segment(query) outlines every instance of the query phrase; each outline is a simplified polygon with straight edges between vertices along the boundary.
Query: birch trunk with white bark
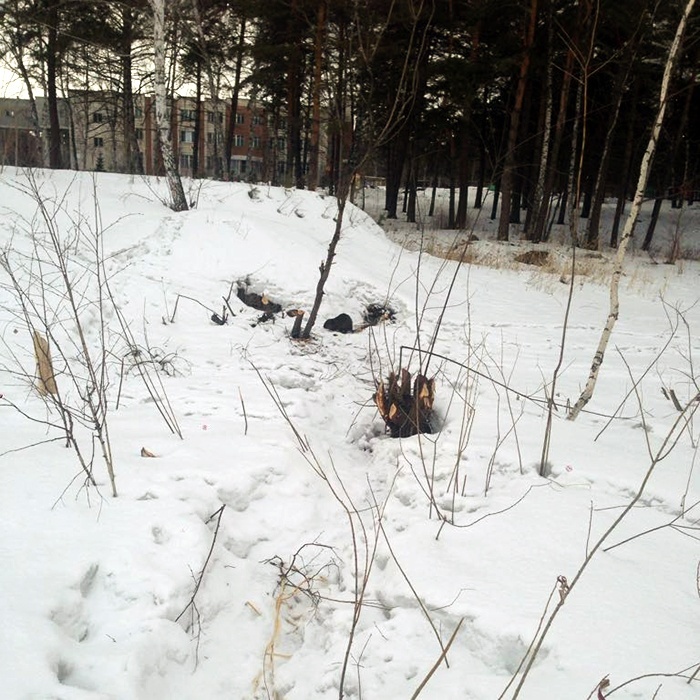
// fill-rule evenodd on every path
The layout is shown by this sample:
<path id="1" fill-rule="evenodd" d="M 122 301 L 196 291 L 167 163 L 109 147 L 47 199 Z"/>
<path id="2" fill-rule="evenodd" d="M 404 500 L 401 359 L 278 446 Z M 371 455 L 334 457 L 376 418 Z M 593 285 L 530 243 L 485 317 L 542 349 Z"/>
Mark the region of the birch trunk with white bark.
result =
<path id="1" fill-rule="evenodd" d="M 683 37 L 695 0 L 687 0 L 683 13 L 678 25 L 669 53 L 665 67 L 660 91 L 658 112 L 654 122 L 648 144 L 641 163 L 638 181 L 634 198 L 622 235 L 615 260 L 610 287 L 610 304 L 609 313 L 593 358 L 587 383 L 579 398 L 569 412 L 568 419 L 574 421 L 592 397 L 610 337 L 619 315 L 619 287 L 624 257 L 643 203 L 648 176 L 666 111 L 670 82 L 681 47 Z"/>
<path id="2" fill-rule="evenodd" d="M 154 87 L 156 111 L 155 120 L 158 133 L 164 167 L 171 197 L 171 208 L 175 211 L 184 211 L 189 208 L 173 151 L 171 140 L 167 106 L 165 64 L 165 0 L 148 0 L 153 11 L 154 29 L 153 39 L 154 43 Z"/>

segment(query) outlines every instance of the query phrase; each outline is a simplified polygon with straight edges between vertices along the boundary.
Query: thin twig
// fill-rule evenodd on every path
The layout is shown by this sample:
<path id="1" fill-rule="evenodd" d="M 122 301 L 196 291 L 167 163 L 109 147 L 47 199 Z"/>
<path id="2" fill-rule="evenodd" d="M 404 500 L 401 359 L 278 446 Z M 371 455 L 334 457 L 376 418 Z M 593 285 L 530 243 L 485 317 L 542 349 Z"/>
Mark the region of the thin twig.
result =
<path id="1" fill-rule="evenodd" d="M 238 389 L 244 420 L 244 435 L 247 435 L 248 429 L 248 422 L 245 404 L 240 387 Z"/>
<path id="2" fill-rule="evenodd" d="M 180 298 L 186 299 L 195 303 L 199 305 L 211 313 L 216 313 L 215 311 L 198 300 L 192 297 L 182 294 L 177 294 L 176 301 L 172 316 L 170 319 L 170 323 L 174 323 L 175 317 L 177 310 L 178 305 Z"/>
<path id="3" fill-rule="evenodd" d="M 196 610 L 195 599 L 199 589 L 202 583 L 205 572 L 213 552 L 220 526 L 222 517 L 226 504 L 225 504 L 208 518 L 207 522 L 209 522 L 215 517 L 217 517 L 216 525 L 209 551 L 205 560 L 198 578 L 193 592 L 189 601 L 185 607 L 175 619 L 177 623 L 191 606 Z"/>
<path id="4" fill-rule="evenodd" d="M 391 545 L 385 529 L 380 520 L 379 527 L 384 537 L 387 547 L 392 558 L 399 571 L 406 582 L 413 595 L 427 620 L 435 635 L 442 652 L 440 660 L 444 659 L 447 667 L 449 668 L 449 663 L 446 656 L 447 650 L 443 643 L 439 633 L 426 607 L 412 583 L 405 571 L 399 562 L 397 557 Z"/>
<path id="5" fill-rule="evenodd" d="M 689 677 L 685 675 L 691 669 L 695 668 L 696 664 L 695 663 L 690 666 L 683 669 L 677 672 L 663 672 L 643 674 L 639 676 L 629 679 L 617 686 L 611 689 L 608 693 L 608 697 L 618 690 L 619 690 L 637 681 L 649 678 L 671 677 L 671 678 L 675 677 L 687 679 L 688 684 L 689 683 L 694 680 L 695 674 Z"/>
<path id="6" fill-rule="evenodd" d="M 430 670 L 411 697 L 411 700 L 415 700 L 420 694 L 428 682 L 440 665 L 445 657 L 455 639 L 457 634 L 463 623 L 465 618 L 461 618 L 455 629 L 439 657 L 431 668 Z"/>

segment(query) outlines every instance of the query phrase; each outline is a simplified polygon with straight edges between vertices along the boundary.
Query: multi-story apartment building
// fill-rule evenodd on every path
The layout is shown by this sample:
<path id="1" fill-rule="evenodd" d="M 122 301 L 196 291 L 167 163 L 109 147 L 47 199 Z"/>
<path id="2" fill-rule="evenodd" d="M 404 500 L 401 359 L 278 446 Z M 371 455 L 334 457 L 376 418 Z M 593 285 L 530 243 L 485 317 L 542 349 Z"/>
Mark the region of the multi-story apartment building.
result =
<path id="1" fill-rule="evenodd" d="M 39 125 L 32 114 L 30 100 L 14 98 L 0 98 L 0 164 L 10 164 L 22 167 L 42 167 L 47 160 L 45 133 L 48 129 L 48 116 L 47 101 L 41 96 L 35 100 Z M 60 102 L 59 107 L 59 119 L 62 156 L 64 162 L 69 163 L 69 149 L 70 117 L 66 102 Z"/>
<path id="2" fill-rule="evenodd" d="M 196 102 L 191 98 L 180 98 L 176 104 L 176 111 L 171 117 L 174 150 L 179 163 L 180 172 L 185 175 L 195 175 L 195 166 L 200 174 L 213 175 L 216 171 L 216 158 L 223 158 L 231 110 L 230 104 L 220 103 L 218 107 L 211 101 L 200 102 L 198 113 Z M 246 100 L 240 100 L 236 112 L 230 163 L 231 176 L 238 179 L 271 179 L 274 170 L 279 174 L 279 162 L 284 159 L 284 138 L 279 142 L 272 143 L 271 138 L 272 129 L 263 110 Z M 199 119 L 199 138 L 196 144 L 198 121 Z"/>
<path id="3" fill-rule="evenodd" d="M 153 96 L 134 95 L 134 137 L 129 149 L 126 144 L 123 114 L 123 100 L 115 92 L 73 92 L 69 99 L 61 99 L 61 125 L 65 135 L 65 163 L 78 170 L 101 170 L 115 172 L 141 171 L 145 174 L 160 174 L 162 170 Z M 231 108 L 230 103 L 207 100 L 197 103 L 193 98 L 178 97 L 170 104 L 169 117 L 172 146 L 183 176 L 213 177 L 216 173 L 216 159 L 221 159 L 222 171 L 227 172 L 223 161 Z M 236 112 L 230 163 L 230 176 L 237 179 L 268 180 L 284 175 L 286 156 L 286 142 L 281 125 L 275 129 L 262 108 L 248 100 L 239 100 Z M 45 164 L 42 144 L 47 118 L 40 112 L 41 129 L 38 134 L 31 117 L 29 100 L 0 100 L 0 156 L 2 163 L 37 167 Z"/>

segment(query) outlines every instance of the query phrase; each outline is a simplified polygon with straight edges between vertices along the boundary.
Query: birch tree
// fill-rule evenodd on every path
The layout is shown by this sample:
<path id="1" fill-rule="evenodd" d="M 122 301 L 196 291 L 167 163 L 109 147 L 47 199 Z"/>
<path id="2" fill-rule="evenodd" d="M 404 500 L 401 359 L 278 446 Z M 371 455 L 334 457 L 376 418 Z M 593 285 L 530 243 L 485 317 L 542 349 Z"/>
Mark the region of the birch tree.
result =
<path id="1" fill-rule="evenodd" d="M 188 209 L 187 201 L 172 147 L 167 105 L 165 63 L 165 0 L 149 0 L 149 4 L 153 12 L 154 28 L 153 40 L 154 50 L 154 88 L 156 111 L 156 124 L 164 167 L 171 197 L 170 207 L 175 211 L 184 211 Z"/>
<path id="2" fill-rule="evenodd" d="M 588 380 L 579 398 L 570 411 L 568 418 L 574 421 L 592 397 L 603 361 L 609 340 L 619 315 L 619 286 L 625 254 L 641 209 L 650 169 L 663 123 L 668 101 L 669 85 L 680 52 L 684 34 L 695 0 L 687 0 L 670 48 L 663 75 L 660 91 L 658 109 L 647 146 L 641 162 L 639 177 L 633 202 L 625 224 L 615 260 L 610 286 L 610 304 L 609 313 L 600 337 L 599 343 L 592 362 Z"/>

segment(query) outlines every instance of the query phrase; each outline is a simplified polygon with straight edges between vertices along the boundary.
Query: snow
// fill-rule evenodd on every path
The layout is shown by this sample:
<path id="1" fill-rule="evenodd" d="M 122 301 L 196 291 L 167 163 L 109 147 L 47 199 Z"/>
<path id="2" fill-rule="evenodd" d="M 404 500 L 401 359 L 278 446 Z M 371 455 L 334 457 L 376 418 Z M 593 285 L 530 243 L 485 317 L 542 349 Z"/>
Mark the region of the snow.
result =
<path id="1" fill-rule="evenodd" d="M 680 415 L 667 396 L 672 389 L 682 405 L 697 395 L 700 312 L 699 262 L 658 265 L 636 252 L 627 263 L 619 318 L 593 400 L 577 422 L 565 421 L 564 405 L 579 398 L 607 311 L 608 289 L 595 281 L 575 283 L 553 425 L 548 476 L 538 474 L 546 423 L 545 392 L 558 359 L 568 286 L 544 271 L 462 265 L 401 247 L 360 210 L 350 207 L 312 340 L 290 341 L 292 319 L 281 313 L 266 323 L 234 295 L 237 280 L 288 309 L 309 310 L 337 211 L 333 197 L 317 193 L 232 183 L 188 183 L 188 196 L 198 206 L 179 215 L 164 207 L 165 182 L 130 176 L 34 171 L 35 197 L 29 174 L 6 167 L 0 175 L 0 246 L 21 271 L 41 257 L 31 240 L 47 245 L 45 222 L 35 214 L 40 199 L 70 253 L 87 342 L 96 349 L 101 329 L 87 239 L 74 240 L 76 232 L 100 231 L 105 269 L 115 301 L 137 342 L 163 359 L 159 377 L 183 436 L 170 433 L 134 369 L 119 377 L 127 349 L 117 315 L 106 302 L 109 426 L 119 496 L 113 499 L 100 453 L 93 456 L 97 487 L 87 487 L 73 450 L 66 449 L 42 398 L 31 387 L 34 368 L 32 341 L 5 272 L 0 287 L 0 590 L 0 696 L 13 699 L 114 700 L 219 698 L 311 700 L 340 697 L 367 698 L 412 698 L 461 622 L 451 647 L 421 692 L 422 698 L 513 698 L 522 674 L 508 687 L 541 623 L 558 603 L 557 578 L 572 582 L 591 549 L 638 492 L 654 456 Z M 554 617 L 518 698 L 587 698 L 606 674 L 615 688 L 614 698 L 665 698 L 696 699 L 700 680 L 686 682 L 700 663 L 700 599 L 697 578 L 698 420 L 675 432 L 671 452 L 656 466 L 637 503 L 595 554 Z M 400 364 L 418 369 L 417 347 L 428 349 L 438 328 L 428 374 L 436 376 L 436 434 L 395 440 L 389 438 L 371 400 L 375 380 Z M 323 330 L 323 320 L 345 311 L 358 325 L 369 303 L 389 304 L 396 320 L 346 336 Z M 61 308 L 53 322 L 76 367 L 82 357 L 58 281 L 43 264 L 47 301 Z M 691 250 L 700 240 L 700 209 L 695 204 L 684 212 L 685 241 Z M 230 315 L 223 326 L 211 322 L 234 284 Z M 483 241 L 476 244 L 508 257 L 518 248 Z M 70 381 L 61 365 L 58 387 L 70 395 Z M 660 231 L 671 230 L 673 211 L 664 210 Z M 453 274 L 456 285 L 437 327 Z M 77 430 L 89 454 L 91 435 Z M 613 549 L 604 548 L 658 527 Z"/>

